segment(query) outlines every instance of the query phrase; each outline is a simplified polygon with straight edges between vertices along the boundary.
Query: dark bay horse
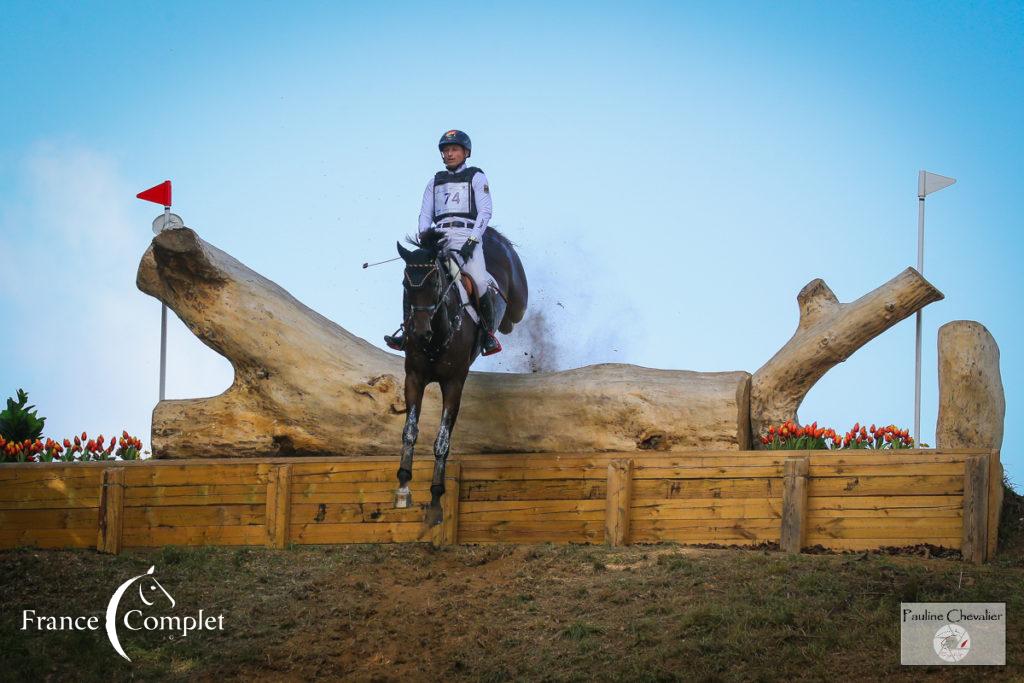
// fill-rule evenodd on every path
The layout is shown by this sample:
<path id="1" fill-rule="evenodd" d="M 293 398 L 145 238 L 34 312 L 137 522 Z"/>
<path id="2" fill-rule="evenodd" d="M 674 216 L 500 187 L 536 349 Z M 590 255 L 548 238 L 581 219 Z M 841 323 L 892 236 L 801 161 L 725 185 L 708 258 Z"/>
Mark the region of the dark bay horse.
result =
<path id="1" fill-rule="evenodd" d="M 405 395 L 407 410 L 395 503 L 395 507 L 411 507 L 412 500 L 408 485 L 412 477 L 412 463 L 424 390 L 429 383 L 439 382 L 443 398 L 443 412 L 434 445 L 435 464 L 431 486 L 431 501 L 426 520 L 429 526 L 442 522 L 440 500 L 445 491 L 444 476 L 453 431 L 458 415 L 464 383 L 472 363 L 480 353 L 482 332 L 466 312 L 449 265 L 449 258 L 438 245 L 444 234 L 430 229 L 412 243 L 419 248 L 411 251 L 398 244 L 398 250 L 405 263 L 403 280 L 406 342 L 405 357 Z M 487 267 L 508 304 L 498 330 L 507 335 L 524 316 L 528 298 L 528 287 L 523 266 L 511 242 L 494 228 L 485 230 L 482 246 Z"/>

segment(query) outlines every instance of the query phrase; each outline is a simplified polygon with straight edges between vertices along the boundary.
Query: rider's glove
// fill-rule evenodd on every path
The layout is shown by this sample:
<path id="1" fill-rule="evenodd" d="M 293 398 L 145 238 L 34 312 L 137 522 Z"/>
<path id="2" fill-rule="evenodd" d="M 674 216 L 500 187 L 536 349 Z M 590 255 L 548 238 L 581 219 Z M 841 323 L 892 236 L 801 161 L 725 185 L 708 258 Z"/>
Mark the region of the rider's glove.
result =
<path id="1" fill-rule="evenodd" d="M 465 262 L 469 260 L 477 244 L 477 240 L 472 237 L 469 237 L 459 251 L 460 254 Z"/>

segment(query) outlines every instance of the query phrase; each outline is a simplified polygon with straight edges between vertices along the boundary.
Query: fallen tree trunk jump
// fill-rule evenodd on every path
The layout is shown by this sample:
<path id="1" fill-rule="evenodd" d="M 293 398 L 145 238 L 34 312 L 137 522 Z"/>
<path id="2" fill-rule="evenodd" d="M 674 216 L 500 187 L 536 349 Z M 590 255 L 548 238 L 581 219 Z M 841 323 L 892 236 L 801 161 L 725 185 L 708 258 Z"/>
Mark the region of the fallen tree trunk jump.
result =
<path id="1" fill-rule="evenodd" d="M 138 271 L 137 287 L 167 304 L 198 338 L 233 364 L 235 382 L 222 394 L 208 398 L 161 401 L 154 410 L 152 444 L 155 456 L 181 458 L 296 455 L 399 455 L 405 415 L 403 358 L 374 347 L 296 300 L 284 289 L 198 237 L 191 229 L 185 228 L 160 233 L 144 255 Z M 453 445 L 454 452 L 572 452 L 641 450 L 744 449 L 749 447 L 749 373 L 659 370 L 619 364 L 604 364 L 561 372 L 522 374 L 472 372 L 467 380 Z M 420 425 L 420 453 L 429 455 L 440 416 L 441 394 L 434 384 L 427 390 Z"/>
<path id="2" fill-rule="evenodd" d="M 398 455 L 405 415 L 403 358 L 374 347 L 301 303 L 282 288 L 201 239 L 191 229 L 183 228 L 157 234 L 139 265 L 137 287 L 167 304 L 202 342 L 232 362 L 234 383 L 222 394 L 207 398 L 160 401 L 153 412 L 152 446 L 155 457 L 184 458 L 301 455 Z M 751 435 L 768 423 L 794 417 L 805 393 L 827 370 L 884 330 L 942 295 L 911 268 L 886 284 L 851 304 L 840 304 L 824 282 L 816 279 L 800 292 L 801 320 L 796 335 L 753 378 L 745 371 L 705 373 L 605 363 L 561 372 L 522 374 L 471 372 L 466 383 L 453 445 L 453 452 L 545 452 L 739 450 L 751 447 Z M 441 394 L 435 384 L 427 389 L 420 425 L 420 452 L 428 454 L 440 418 Z"/>
<path id="3" fill-rule="evenodd" d="M 763 366 L 752 376 L 750 413 L 752 434 L 763 434 L 771 424 L 779 425 L 786 419 L 796 421 L 798 408 L 811 388 L 829 369 L 844 361 L 869 341 L 930 303 L 943 299 L 944 295 L 914 269 L 910 267 L 883 285 L 850 303 L 841 303 L 823 280 L 815 279 L 803 288 L 797 297 L 800 310 L 798 327 L 792 338 Z"/>

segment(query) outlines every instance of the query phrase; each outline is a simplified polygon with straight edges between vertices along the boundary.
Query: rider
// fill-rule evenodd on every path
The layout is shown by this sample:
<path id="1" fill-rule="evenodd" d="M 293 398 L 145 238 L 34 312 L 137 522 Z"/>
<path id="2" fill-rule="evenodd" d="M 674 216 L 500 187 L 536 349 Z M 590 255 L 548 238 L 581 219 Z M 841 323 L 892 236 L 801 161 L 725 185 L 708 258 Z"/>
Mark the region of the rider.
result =
<path id="1" fill-rule="evenodd" d="M 495 334 L 504 312 L 504 301 L 493 284 L 493 280 L 487 271 L 483 249 L 480 245 L 492 214 L 492 201 L 486 176 L 478 167 L 467 167 L 464 161 L 471 156 L 471 140 L 467 134 L 458 130 L 450 130 L 442 135 L 438 144 L 446 170 L 438 172 L 428 183 L 424 193 L 419 218 L 418 232 L 422 234 L 433 224 L 444 233 L 443 247 L 449 253 L 457 256 L 463 271 L 470 276 L 479 295 L 481 320 L 484 331 L 482 343 L 482 356 L 492 355 L 502 350 Z M 391 349 L 404 350 L 406 337 L 401 327 L 394 336 L 385 335 L 385 342 Z"/>

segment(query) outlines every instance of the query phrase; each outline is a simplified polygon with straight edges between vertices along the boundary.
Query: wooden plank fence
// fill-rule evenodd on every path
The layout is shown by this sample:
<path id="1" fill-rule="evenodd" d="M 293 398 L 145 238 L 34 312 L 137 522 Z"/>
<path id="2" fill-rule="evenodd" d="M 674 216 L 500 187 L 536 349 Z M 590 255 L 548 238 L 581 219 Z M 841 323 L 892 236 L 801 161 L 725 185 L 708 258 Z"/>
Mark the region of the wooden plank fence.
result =
<path id="1" fill-rule="evenodd" d="M 426 541 L 441 545 L 460 543 L 713 543 L 743 546 L 776 541 L 786 553 L 817 545 L 837 550 L 930 544 L 960 550 L 968 561 L 980 563 L 995 554 L 1003 482 L 998 450 L 802 451 L 468 455 L 451 457 L 446 471 L 445 523 L 424 532 L 422 522 L 433 466 L 430 455 L 416 460 L 411 487 L 415 504 L 406 510 L 393 508 L 397 458 L 369 457 L 179 460 L 133 462 L 0 464 L 0 547 L 92 547 L 114 554 L 123 548 L 171 545 L 266 545 L 407 542 Z"/>

